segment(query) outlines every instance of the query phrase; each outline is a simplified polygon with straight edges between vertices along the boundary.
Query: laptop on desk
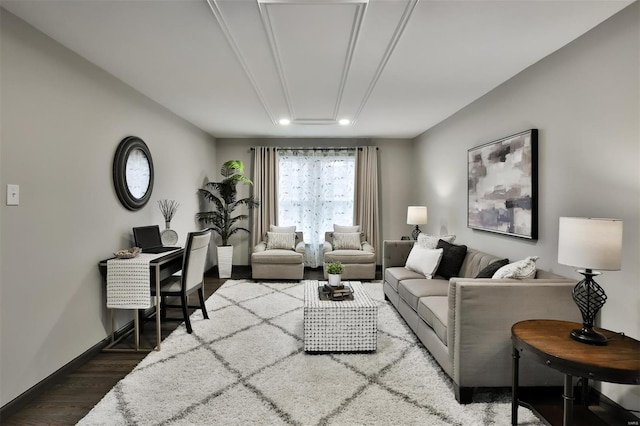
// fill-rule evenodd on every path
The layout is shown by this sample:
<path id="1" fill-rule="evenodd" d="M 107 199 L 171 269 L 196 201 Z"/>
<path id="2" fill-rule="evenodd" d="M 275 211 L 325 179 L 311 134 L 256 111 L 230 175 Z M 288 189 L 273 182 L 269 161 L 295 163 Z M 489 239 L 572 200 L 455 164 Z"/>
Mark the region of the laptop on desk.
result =
<path id="1" fill-rule="evenodd" d="M 133 227 L 134 240 L 136 246 L 141 248 L 143 253 L 161 253 L 178 249 L 182 247 L 163 246 L 161 239 L 160 229 L 158 225 L 152 225 L 154 226 Z"/>

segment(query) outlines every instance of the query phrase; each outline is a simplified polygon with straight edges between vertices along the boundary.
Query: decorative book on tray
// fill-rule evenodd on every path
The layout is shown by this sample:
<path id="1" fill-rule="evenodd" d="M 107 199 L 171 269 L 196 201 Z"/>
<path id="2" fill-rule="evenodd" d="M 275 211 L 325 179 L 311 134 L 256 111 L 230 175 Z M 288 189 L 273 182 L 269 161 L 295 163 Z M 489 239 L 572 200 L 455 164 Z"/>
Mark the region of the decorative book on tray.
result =
<path id="1" fill-rule="evenodd" d="M 339 286 L 334 287 L 329 285 L 325 283 L 324 285 L 318 287 L 319 297 L 320 300 L 342 301 L 343 300 L 353 300 L 353 291 L 351 287 L 347 284 L 342 284 Z"/>

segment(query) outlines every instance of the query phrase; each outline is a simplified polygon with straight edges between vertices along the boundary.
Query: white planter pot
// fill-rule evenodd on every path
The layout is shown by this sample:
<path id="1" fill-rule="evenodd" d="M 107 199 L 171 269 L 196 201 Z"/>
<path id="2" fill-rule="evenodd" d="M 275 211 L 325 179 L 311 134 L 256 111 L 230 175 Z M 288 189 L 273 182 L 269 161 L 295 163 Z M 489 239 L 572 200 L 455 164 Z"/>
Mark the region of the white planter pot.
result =
<path id="1" fill-rule="evenodd" d="M 328 274 L 328 282 L 329 286 L 334 287 L 339 287 L 341 284 L 341 275 L 339 274 Z"/>
<path id="2" fill-rule="evenodd" d="M 217 257 L 219 274 L 219 278 L 231 278 L 233 250 L 233 246 L 229 245 L 230 246 L 217 246 Z"/>

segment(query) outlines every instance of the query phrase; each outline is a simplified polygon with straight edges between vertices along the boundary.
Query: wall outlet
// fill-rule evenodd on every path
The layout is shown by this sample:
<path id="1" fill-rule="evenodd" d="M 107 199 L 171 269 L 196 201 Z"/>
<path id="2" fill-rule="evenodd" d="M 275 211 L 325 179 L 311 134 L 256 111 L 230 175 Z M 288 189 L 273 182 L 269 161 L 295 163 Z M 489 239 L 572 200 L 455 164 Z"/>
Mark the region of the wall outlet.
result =
<path id="1" fill-rule="evenodd" d="M 7 194 L 6 203 L 8 206 L 19 205 L 19 185 L 11 184 L 7 184 Z"/>

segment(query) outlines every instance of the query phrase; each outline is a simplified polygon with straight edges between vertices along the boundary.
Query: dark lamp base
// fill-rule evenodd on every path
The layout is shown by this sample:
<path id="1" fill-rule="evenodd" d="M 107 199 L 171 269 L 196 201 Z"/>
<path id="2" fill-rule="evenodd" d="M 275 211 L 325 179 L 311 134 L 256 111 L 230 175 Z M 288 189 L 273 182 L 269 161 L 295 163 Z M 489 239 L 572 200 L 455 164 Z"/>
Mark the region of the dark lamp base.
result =
<path id="1" fill-rule="evenodd" d="M 412 236 L 413 240 L 417 240 L 418 237 L 421 232 L 421 231 L 418 225 L 415 225 L 415 227 L 413 231 L 412 232 Z"/>
<path id="2" fill-rule="evenodd" d="M 570 334 L 573 339 L 579 342 L 587 344 L 596 345 L 602 346 L 607 344 L 607 338 L 603 334 L 591 329 L 582 327 L 582 329 L 576 329 L 572 330 Z"/>

